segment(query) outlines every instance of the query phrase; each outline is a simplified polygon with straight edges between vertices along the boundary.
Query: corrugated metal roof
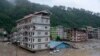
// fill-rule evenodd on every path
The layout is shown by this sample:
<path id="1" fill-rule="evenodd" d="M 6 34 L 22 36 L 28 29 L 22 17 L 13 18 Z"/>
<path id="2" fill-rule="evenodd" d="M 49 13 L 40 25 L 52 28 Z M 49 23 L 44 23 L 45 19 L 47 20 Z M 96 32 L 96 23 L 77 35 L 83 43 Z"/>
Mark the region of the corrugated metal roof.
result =
<path id="1" fill-rule="evenodd" d="M 48 44 L 50 48 L 54 48 L 59 45 L 65 42 L 56 41 L 52 41 Z"/>

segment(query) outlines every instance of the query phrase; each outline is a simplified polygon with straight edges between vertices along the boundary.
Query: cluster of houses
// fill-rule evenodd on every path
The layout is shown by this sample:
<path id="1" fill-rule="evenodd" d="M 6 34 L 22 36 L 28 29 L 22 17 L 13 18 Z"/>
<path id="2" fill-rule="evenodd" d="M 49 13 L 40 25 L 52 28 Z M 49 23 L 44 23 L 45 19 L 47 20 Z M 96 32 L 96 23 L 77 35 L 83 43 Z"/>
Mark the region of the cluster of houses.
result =
<path id="1" fill-rule="evenodd" d="M 52 40 L 55 40 L 57 37 L 58 36 L 61 38 L 59 39 L 66 41 L 64 40 L 69 41 L 78 42 L 87 41 L 89 39 L 100 39 L 100 28 L 94 28 L 90 26 L 88 26 L 84 28 L 66 28 L 62 26 L 59 26 L 55 27 L 51 27 L 51 32 L 50 30 L 51 34 L 50 35 L 52 36 L 50 36 Z"/>
<path id="2" fill-rule="evenodd" d="M 47 49 L 53 46 L 53 45 L 57 45 L 56 44 L 60 46 L 61 43 L 63 45 L 60 47 L 65 47 L 63 42 L 58 42 L 60 41 L 55 42 L 58 36 L 60 39 L 60 40 L 69 41 L 77 42 L 86 41 L 89 39 L 94 38 L 98 39 L 100 38 L 99 34 L 100 36 L 100 28 L 93 28 L 90 26 L 89 26 L 85 28 L 78 28 L 80 29 L 76 28 L 66 28 L 62 26 L 50 27 L 50 15 L 51 13 L 45 10 L 43 11 L 36 12 L 33 14 L 28 15 L 21 19 L 16 22 L 17 24 L 16 28 L 17 30 L 18 31 L 14 32 L 13 33 L 11 36 L 11 40 L 12 42 L 16 42 L 19 43 L 19 47 L 20 46 L 27 49 L 32 51 L 41 50 Z"/>

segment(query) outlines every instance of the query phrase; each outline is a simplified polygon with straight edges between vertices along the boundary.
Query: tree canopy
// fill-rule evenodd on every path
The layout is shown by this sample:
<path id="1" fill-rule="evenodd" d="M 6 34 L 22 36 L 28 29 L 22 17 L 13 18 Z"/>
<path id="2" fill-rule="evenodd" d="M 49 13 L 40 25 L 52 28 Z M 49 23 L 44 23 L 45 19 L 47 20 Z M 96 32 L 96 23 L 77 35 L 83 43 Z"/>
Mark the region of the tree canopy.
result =
<path id="1" fill-rule="evenodd" d="M 55 26 L 60 25 L 67 27 L 82 27 L 87 26 L 100 27 L 100 22 L 99 24 L 100 20 L 100 16 L 97 15 L 100 14 L 100 13 L 94 13 L 90 11 L 84 9 L 80 9 L 67 7 L 67 8 L 64 6 L 56 6 L 50 7 L 46 5 L 42 5 L 34 3 L 32 3 L 27 0 L 14 0 L 14 3 L 11 3 L 9 0 L 9 2 L 6 0 L 0 0 L 0 27 L 6 28 L 5 29 L 9 32 L 10 32 L 12 28 L 16 26 L 16 20 L 23 18 L 23 16 L 33 13 L 36 11 L 44 10 L 48 10 L 51 11 L 52 15 L 51 16 L 51 26 Z"/>

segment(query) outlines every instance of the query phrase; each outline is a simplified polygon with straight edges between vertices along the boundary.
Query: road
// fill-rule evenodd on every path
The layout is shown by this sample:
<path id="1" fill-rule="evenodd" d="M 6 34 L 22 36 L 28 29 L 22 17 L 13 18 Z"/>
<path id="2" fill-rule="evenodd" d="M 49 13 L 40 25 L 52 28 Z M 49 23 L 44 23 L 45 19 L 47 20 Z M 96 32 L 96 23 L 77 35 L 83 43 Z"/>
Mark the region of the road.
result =
<path id="1" fill-rule="evenodd" d="M 0 42 L 0 56 L 96 56 L 100 56 L 100 46 L 99 48 L 100 44 L 100 41 L 98 40 L 99 41 L 93 40 L 94 41 L 90 41 L 85 43 L 86 42 L 82 43 L 78 43 L 74 44 L 76 45 L 80 48 L 78 49 L 71 49 L 71 48 L 59 50 L 61 51 L 57 53 L 54 53 L 51 55 L 49 51 L 39 51 L 35 53 L 30 52 L 19 47 L 17 47 L 11 44 L 7 44 L 6 42 L 4 43 L 5 42 Z M 90 48 L 89 49 L 89 47 L 90 47 Z M 92 47 L 92 48 L 91 49 L 91 47 Z"/>

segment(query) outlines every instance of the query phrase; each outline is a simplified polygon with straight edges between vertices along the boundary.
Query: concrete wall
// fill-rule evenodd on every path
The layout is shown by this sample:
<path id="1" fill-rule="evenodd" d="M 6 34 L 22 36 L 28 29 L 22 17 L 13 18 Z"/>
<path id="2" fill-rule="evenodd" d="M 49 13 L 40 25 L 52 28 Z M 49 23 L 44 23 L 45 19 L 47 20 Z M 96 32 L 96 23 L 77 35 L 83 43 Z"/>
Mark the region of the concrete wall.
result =
<path id="1" fill-rule="evenodd" d="M 46 49 L 49 47 L 47 45 L 50 41 L 50 21 L 49 16 L 44 16 L 40 14 L 41 15 L 34 15 L 31 17 L 27 18 L 28 21 L 26 21 L 22 24 L 19 25 L 18 23 L 17 26 L 18 32 L 16 33 L 20 34 L 17 36 L 20 37 L 20 45 L 27 48 L 28 49 L 33 50 L 37 50 Z M 27 34 L 26 35 L 22 34 L 24 33 L 27 32 Z M 26 29 L 25 25 L 26 27 L 26 24 L 28 28 Z M 30 23 L 29 21 L 30 19 Z M 26 39 L 27 37 L 27 41 Z M 25 23 L 26 22 L 28 23 Z"/>

